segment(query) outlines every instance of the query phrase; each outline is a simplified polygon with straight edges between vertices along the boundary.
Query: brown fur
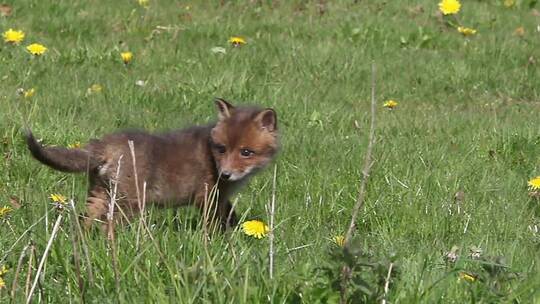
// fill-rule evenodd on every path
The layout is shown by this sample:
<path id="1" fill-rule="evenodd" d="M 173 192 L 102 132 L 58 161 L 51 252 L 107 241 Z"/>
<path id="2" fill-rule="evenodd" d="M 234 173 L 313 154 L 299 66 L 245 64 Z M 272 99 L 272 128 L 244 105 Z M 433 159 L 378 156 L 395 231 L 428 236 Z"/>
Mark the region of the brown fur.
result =
<path id="1" fill-rule="evenodd" d="M 90 183 L 87 205 L 87 226 L 95 220 L 105 220 L 110 199 L 109 194 L 114 180 L 118 186 L 118 205 L 129 218 L 139 212 L 133 162 L 127 141 L 133 141 L 135 153 L 136 171 L 141 192 L 146 181 L 146 197 L 148 202 L 162 206 L 178 206 L 192 203 L 203 209 L 206 195 L 216 185 L 219 193 L 215 210 L 209 214 L 216 214 L 222 227 L 236 225 L 236 217 L 229 200 L 230 196 L 253 174 L 270 162 L 277 151 L 278 146 L 277 133 L 277 115 L 272 109 L 262 109 L 251 107 L 235 107 L 224 100 L 216 99 L 219 112 L 219 120 L 215 125 L 197 126 L 164 134 L 154 135 L 139 131 L 126 131 L 108 135 L 98 140 L 92 140 L 81 149 L 71 149 L 55 147 L 42 147 L 29 131 L 26 138 L 29 149 L 34 157 L 41 162 L 55 169 L 66 172 L 88 172 Z M 115 180 L 120 157 L 120 176 Z"/>

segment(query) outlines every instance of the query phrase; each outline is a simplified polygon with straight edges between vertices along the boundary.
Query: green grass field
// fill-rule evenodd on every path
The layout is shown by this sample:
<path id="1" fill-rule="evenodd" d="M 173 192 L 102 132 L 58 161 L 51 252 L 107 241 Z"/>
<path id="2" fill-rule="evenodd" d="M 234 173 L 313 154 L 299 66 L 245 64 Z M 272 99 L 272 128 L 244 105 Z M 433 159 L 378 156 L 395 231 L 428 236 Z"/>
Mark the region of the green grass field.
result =
<path id="1" fill-rule="evenodd" d="M 1 276 L 0 299 L 1 303 L 24 303 L 59 214 L 64 216 L 31 302 L 144 303 L 339 303 L 342 286 L 349 303 L 436 303 L 540 303 L 540 201 L 526 183 L 540 174 L 540 5 L 533 0 L 501 1 L 463 0 L 459 14 L 442 17 L 436 1 L 222 1 L 180 1 L 150 0 L 146 9 L 136 1 L 69 1 L 7 0 L 13 11 L 0 18 L 0 31 L 23 30 L 27 36 L 19 46 L 0 41 L 0 205 L 14 209 L 0 218 L 0 265 L 8 268 Z M 155 132 L 213 121 L 216 115 L 213 97 L 274 108 L 278 114 L 282 149 L 276 161 L 277 175 L 274 279 L 269 278 L 269 238 L 257 239 L 245 235 L 241 229 L 215 235 L 205 244 L 198 211 L 193 208 L 148 211 L 151 236 L 145 232 L 137 245 L 137 225 L 118 227 L 114 252 L 105 236 L 96 231 L 79 238 L 71 210 L 57 211 L 48 196 L 57 192 L 75 200 L 77 212 L 82 212 L 86 195 L 86 177 L 55 172 L 32 159 L 21 136 L 25 123 L 48 144 L 68 145 L 124 128 L 144 128 Z M 358 192 L 369 127 L 372 60 L 377 67 L 377 118 L 374 163 L 353 241 L 344 251 L 332 239 L 346 233 Z M 236 196 L 243 220 L 258 219 L 269 222 L 265 207 L 272 195 L 273 164 Z M 25 47 L 35 41 L 49 48 L 42 56 L 30 56 Z M 232 35 L 246 38 L 247 44 L 235 48 L 227 42 Z M 346 263 L 353 268 L 349 282 L 342 284 L 342 267 Z M 477 29 L 476 35 L 464 36 L 455 29 L 459 25 Z M 119 53 L 130 50 L 135 57 L 125 66 Z M 399 103 L 392 111 L 382 106 L 389 98 Z M 391 262 L 393 268 L 386 295 L 383 289 Z M 17 94 L 18 89 L 36 91 L 30 98 Z M 83 243 L 89 247 L 89 255 L 82 253 Z M 481 248 L 480 258 L 470 255 Z"/>

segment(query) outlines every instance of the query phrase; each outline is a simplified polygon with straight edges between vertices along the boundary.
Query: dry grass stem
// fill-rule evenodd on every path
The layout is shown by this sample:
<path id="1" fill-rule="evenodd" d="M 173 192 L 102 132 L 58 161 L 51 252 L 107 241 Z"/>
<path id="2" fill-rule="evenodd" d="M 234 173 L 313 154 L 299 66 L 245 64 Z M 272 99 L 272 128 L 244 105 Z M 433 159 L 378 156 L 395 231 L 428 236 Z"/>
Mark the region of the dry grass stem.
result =
<path id="1" fill-rule="evenodd" d="M 286 251 L 287 255 L 288 254 L 292 252 L 306 248 L 308 248 L 314 245 L 314 243 L 310 243 L 312 244 L 307 244 L 291 248 L 288 248 Z"/>
<path id="2" fill-rule="evenodd" d="M 143 184 L 143 191 L 142 204 L 142 208 L 140 212 L 139 224 L 138 224 L 136 241 L 136 245 L 137 251 L 139 250 L 140 246 L 140 238 L 142 230 L 143 227 L 146 222 L 145 215 L 146 195 L 147 184 L 146 181 Z"/>
<path id="3" fill-rule="evenodd" d="M 346 304 L 347 302 L 347 286 L 351 278 L 351 269 L 346 265 L 345 264 L 342 268 L 341 274 L 340 291 L 340 303 L 342 304 Z"/>
<path id="4" fill-rule="evenodd" d="M 274 257 L 274 223 L 275 211 L 276 191 L 277 169 L 277 165 L 275 165 L 274 168 L 273 180 L 272 189 L 272 194 L 270 206 L 269 211 L 270 220 L 269 239 L 269 273 L 270 279 L 273 279 Z"/>
<path id="5" fill-rule="evenodd" d="M 236 208 L 236 206 L 238 202 L 238 200 L 234 200 L 233 204 L 232 202 L 231 210 L 230 210 L 228 215 L 227 218 L 226 223 L 230 223 L 231 220 L 233 215 Z"/>
<path id="6" fill-rule="evenodd" d="M 139 209 L 139 213 L 143 213 L 144 209 L 145 202 L 146 196 L 146 190 L 144 190 L 144 197 L 145 198 L 141 199 L 140 190 L 138 180 L 138 175 L 137 171 L 136 162 L 135 150 L 133 141 L 129 140 L 128 143 L 132 159 L 133 171 L 135 181 L 137 200 Z M 139 214 L 142 218 L 139 223 L 142 224 L 158 253 L 163 263 L 166 261 L 165 257 L 161 251 L 159 245 L 156 241 L 151 232 L 142 214 Z M 146 186 L 143 188 L 146 189 Z M 145 184 L 146 185 L 146 181 Z"/>
<path id="7" fill-rule="evenodd" d="M 211 234 L 215 233 L 218 227 L 216 219 L 217 212 L 219 207 L 218 197 L 219 195 L 217 187 L 217 183 L 210 189 L 208 188 L 208 184 L 205 183 L 205 195 L 203 203 L 204 203 L 203 210 L 203 232 L 204 238 L 208 240 L 210 235 Z"/>
<path id="8" fill-rule="evenodd" d="M 27 233 L 31 231 L 33 227 L 34 227 L 47 217 L 46 216 L 46 214 L 39 219 L 27 228 L 17 239 L 7 251 L 0 261 L 0 263 L 3 263 L 8 256 L 18 243 L 18 242 L 22 240 Z"/>
<path id="9" fill-rule="evenodd" d="M 203 241 L 206 249 L 209 235 L 208 232 L 208 185 L 209 184 L 205 183 L 205 193 L 203 205 Z"/>
<path id="10" fill-rule="evenodd" d="M 79 290 L 81 298 L 81 302 L 84 302 L 84 283 L 81 272 L 81 268 L 80 249 L 79 243 L 77 239 L 78 234 L 76 232 L 76 226 L 75 221 L 77 220 L 72 217 L 77 218 L 76 213 L 75 215 L 71 214 L 70 217 L 70 236 L 72 244 L 73 252 L 73 258 L 75 266 L 75 272 L 77 277 Z M 75 206 L 73 200 L 70 200 L 69 203 L 71 206 Z"/>
<path id="11" fill-rule="evenodd" d="M 121 166 L 121 162 L 123 158 L 123 155 L 121 155 L 118 160 L 116 173 L 114 181 L 112 181 L 113 185 L 110 195 L 109 210 L 107 214 L 107 234 L 112 256 L 112 263 L 115 276 L 115 283 L 117 294 L 120 290 L 120 273 L 118 267 L 117 251 L 116 250 L 114 230 L 114 210 L 116 203 L 116 198 L 118 187 L 118 178 L 120 174 Z"/>
<path id="12" fill-rule="evenodd" d="M 34 262 L 34 259 L 36 255 L 35 245 L 32 243 L 30 247 L 30 255 L 28 263 L 27 273 L 26 277 L 25 290 L 25 298 L 27 298 L 29 294 L 30 290 L 31 282 L 32 266 Z"/>
<path id="13" fill-rule="evenodd" d="M 143 210 L 141 197 L 140 192 L 138 177 L 137 171 L 136 160 L 134 145 L 133 141 L 128 139 L 128 143 L 132 159 L 133 170 L 135 182 L 137 200 L 139 211 L 140 213 Z"/>
<path id="14" fill-rule="evenodd" d="M 62 221 L 63 216 L 61 212 L 58 216 L 53 228 L 52 233 L 50 237 L 45 250 L 39 264 L 36 275 L 28 296 L 26 302 L 28 304 L 31 300 L 36 287 L 38 283 L 41 272 L 42 271 L 45 264 L 45 262 L 49 252 L 56 235 L 59 230 L 61 221 Z"/>
<path id="15" fill-rule="evenodd" d="M 29 248 L 32 244 L 30 241 L 23 249 L 19 257 L 16 270 L 14 275 L 13 280 L 11 291 L 11 297 L 13 301 L 15 298 L 19 274 L 22 268 L 23 261 L 27 253 Z"/>
<path id="16" fill-rule="evenodd" d="M 91 261 L 90 262 L 90 257 L 88 248 L 82 229 L 76 209 L 76 208 L 74 203 L 73 200 L 70 201 L 71 205 L 72 215 L 73 215 L 75 226 L 76 226 L 77 234 L 81 241 L 82 246 L 82 249 L 86 263 L 88 275 L 88 280 L 90 285 L 94 285 L 94 279 Z"/>
<path id="17" fill-rule="evenodd" d="M 386 299 L 389 291 L 389 285 L 392 271 L 393 267 L 393 263 L 390 263 L 387 275 L 385 282 L 384 291 L 384 296 L 381 302 L 381 304 L 385 304 L 387 303 Z"/>
<path id="18" fill-rule="evenodd" d="M 211 189 L 209 194 L 210 196 L 208 201 L 209 205 L 209 212 L 211 212 L 210 222 L 209 222 L 211 230 L 211 234 L 215 234 L 218 228 L 219 228 L 219 224 L 217 218 L 217 214 L 219 206 L 219 197 L 218 184 L 216 183 Z"/>

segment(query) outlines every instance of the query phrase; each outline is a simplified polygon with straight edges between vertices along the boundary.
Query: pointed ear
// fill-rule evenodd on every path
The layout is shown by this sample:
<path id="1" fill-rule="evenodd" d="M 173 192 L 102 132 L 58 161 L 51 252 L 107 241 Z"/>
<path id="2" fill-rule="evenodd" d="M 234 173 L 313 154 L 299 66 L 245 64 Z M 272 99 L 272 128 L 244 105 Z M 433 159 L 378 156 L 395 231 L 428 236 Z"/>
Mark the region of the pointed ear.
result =
<path id="1" fill-rule="evenodd" d="M 276 112 L 272 109 L 269 108 L 262 111 L 256 116 L 255 121 L 259 122 L 262 128 L 265 129 L 270 132 L 274 132 L 277 128 L 277 116 Z"/>
<path id="2" fill-rule="evenodd" d="M 234 110 L 234 106 L 225 100 L 221 98 L 216 98 L 215 101 L 216 104 L 219 112 L 218 111 L 218 116 L 220 120 L 230 117 L 233 110 Z"/>

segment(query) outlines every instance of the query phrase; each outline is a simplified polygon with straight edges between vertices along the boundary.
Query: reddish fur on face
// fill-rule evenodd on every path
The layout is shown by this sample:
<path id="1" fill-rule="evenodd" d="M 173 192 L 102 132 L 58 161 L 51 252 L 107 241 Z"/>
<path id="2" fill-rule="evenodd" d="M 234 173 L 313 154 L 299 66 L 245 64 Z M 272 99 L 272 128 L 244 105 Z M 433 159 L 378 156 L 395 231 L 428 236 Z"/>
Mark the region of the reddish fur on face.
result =
<path id="1" fill-rule="evenodd" d="M 161 206 L 174 206 L 192 203 L 203 209 L 209 191 L 216 185 L 219 195 L 215 209 L 215 213 L 223 227 L 234 225 L 237 219 L 228 198 L 251 175 L 268 164 L 276 153 L 278 148 L 277 117 L 274 110 L 251 107 L 234 107 L 225 100 L 217 99 L 219 121 L 214 125 L 193 127 L 164 134 L 154 135 L 139 131 L 128 131 L 115 133 L 98 140 L 92 140 L 81 149 L 42 147 L 28 131 L 27 140 L 29 148 L 36 159 L 52 168 L 66 172 L 88 172 L 90 183 L 87 205 L 88 225 L 95 219 L 105 220 L 111 184 L 114 180 L 118 185 L 117 197 L 121 197 L 117 204 L 127 216 L 140 213 L 136 193 L 135 174 L 137 174 L 140 190 L 146 182 L 146 193 L 147 201 Z M 128 141 L 133 141 L 135 149 L 136 168 L 134 172 Z M 121 158 L 120 176 L 116 179 L 116 172 Z"/>
<path id="2" fill-rule="evenodd" d="M 239 180 L 255 172 L 269 163 L 275 154 L 278 147 L 277 132 L 277 124 L 275 112 L 270 109 L 262 110 L 255 108 L 235 108 L 229 105 L 227 109 L 228 114 L 224 114 L 212 130 L 211 135 L 213 146 L 212 152 L 216 161 L 219 172 L 230 174 L 230 181 Z"/>

